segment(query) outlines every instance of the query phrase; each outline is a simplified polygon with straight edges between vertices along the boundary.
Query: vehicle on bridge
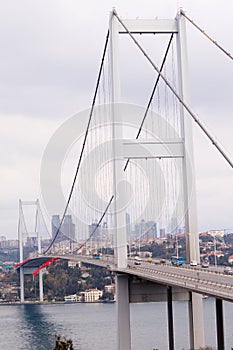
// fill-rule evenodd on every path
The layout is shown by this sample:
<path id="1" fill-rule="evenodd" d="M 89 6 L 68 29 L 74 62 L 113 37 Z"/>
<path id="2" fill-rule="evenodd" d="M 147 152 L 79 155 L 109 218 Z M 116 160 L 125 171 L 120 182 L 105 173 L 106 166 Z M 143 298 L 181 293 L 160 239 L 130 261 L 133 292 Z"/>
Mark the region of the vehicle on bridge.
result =
<path id="1" fill-rule="evenodd" d="M 224 274 L 229 275 L 233 275 L 233 271 L 230 266 L 228 266 L 224 268 Z"/>
<path id="2" fill-rule="evenodd" d="M 140 265 L 141 263 L 141 258 L 139 256 L 135 256 L 134 261 L 135 266 L 136 265 Z"/>
<path id="3" fill-rule="evenodd" d="M 209 266 L 209 262 L 208 258 L 205 258 L 202 262 L 201 266 L 204 268 L 208 268 Z"/>
<path id="4" fill-rule="evenodd" d="M 95 253 L 91 256 L 95 259 L 100 259 L 100 254 Z"/>
<path id="5" fill-rule="evenodd" d="M 185 261 L 184 257 L 178 256 L 172 256 L 171 259 L 171 264 L 175 266 L 182 266 L 185 262 Z"/>

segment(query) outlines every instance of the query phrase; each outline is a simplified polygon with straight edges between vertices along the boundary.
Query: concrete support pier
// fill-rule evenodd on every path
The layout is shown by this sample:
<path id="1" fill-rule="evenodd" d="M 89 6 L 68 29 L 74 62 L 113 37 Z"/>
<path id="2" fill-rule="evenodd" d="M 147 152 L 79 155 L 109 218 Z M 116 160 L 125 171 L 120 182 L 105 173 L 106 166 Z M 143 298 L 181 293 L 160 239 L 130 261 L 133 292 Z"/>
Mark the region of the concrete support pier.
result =
<path id="1" fill-rule="evenodd" d="M 169 345 L 169 350 L 174 350 L 174 337 L 173 320 L 173 314 L 172 297 L 172 287 L 169 286 L 167 289 L 167 301 L 168 319 L 168 327 Z"/>
<path id="2" fill-rule="evenodd" d="M 43 302 L 44 301 L 43 296 L 43 270 L 39 271 L 39 290 L 40 302 Z"/>
<path id="3" fill-rule="evenodd" d="M 223 301 L 219 299 L 216 299 L 216 314 L 217 332 L 217 349 L 219 350 L 223 350 L 225 349 L 224 340 L 224 331 L 223 314 Z"/>
<path id="4" fill-rule="evenodd" d="M 131 343 L 130 320 L 130 316 L 129 299 L 128 276 L 123 274 L 117 274 L 116 280 L 117 296 L 117 338 L 118 344 L 117 349 L 120 350 L 131 350 Z"/>
<path id="5" fill-rule="evenodd" d="M 202 348 L 204 348 L 205 345 L 204 340 L 204 324 L 203 307 L 203 303 L 202 296 L 203 295 L 191 292 L 190 291 L 189 312 L 189 317 L 190 339 L 190 350 L 194 350 Z"/>
<path id="6" fill-rule="evenodd" d="M 23 267 L 20 267 L 20 272 L 19 270 L 20 276 L 20 300 L 23 304 L 24 300 L 24 272 Z"/>

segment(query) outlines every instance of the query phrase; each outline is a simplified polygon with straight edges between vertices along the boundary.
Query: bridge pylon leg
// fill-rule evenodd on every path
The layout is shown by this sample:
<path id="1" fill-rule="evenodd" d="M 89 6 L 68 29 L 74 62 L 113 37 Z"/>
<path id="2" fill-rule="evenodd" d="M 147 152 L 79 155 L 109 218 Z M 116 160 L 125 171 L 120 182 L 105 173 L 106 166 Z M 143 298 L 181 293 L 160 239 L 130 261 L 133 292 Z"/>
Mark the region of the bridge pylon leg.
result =
<path id="1" fill-rule="evenodd" d="M 190 350 L 196 350 L 202 348 L 204 348 L 205 344 L 204 343 L 204 329 L 203 304 L 202 295 L 197 293 L 191 292 L 190 291 L 189 312 L 189 317 L 190 339 Z"/>
<path id="2" fill-rule="evenodd" d="M 169 350 L 174 350 L 174 337 L 173 320 L 173 313 L 172 296 L 172 287 L 168 287 L 167 290 L 167 302 L 168 320 L 168 326 L 169 344 Z"/>
<path id="3" fill-rule="evenodd" d="M 43 270 L 39 271 L 39 290 L 40 302 L 43 302 L 43 271 L 41 271 Z"/>
<path id="4" fill-rule="evenodd" d="M 223 304 L 222 300 L 218 299 L 216 299 L 216 315 L 217 333 L 217 349 L 219 350 L 223 350 L 225 349 L 224 340 L 224 330 L 223 313 Z"/>
<path id="5" fill-rule="evenodd" d="M 130 322 L 130 318 L 129 297 L 128 276 L 121 274 L 117 274 L 116 279 L 116 286 L 117 290 L 116 294 L 117 298 L 116 302 L 117 310 L 117 350 L 131 350 L 131 341 Z"/>
<path id="6" fill-rule="evenodd" d="M 24 272 L 23 267 L 20 267 L 20 272 L 19 270 L 20 276 L 20 301 L 23 302 L 24 302 Z"/>

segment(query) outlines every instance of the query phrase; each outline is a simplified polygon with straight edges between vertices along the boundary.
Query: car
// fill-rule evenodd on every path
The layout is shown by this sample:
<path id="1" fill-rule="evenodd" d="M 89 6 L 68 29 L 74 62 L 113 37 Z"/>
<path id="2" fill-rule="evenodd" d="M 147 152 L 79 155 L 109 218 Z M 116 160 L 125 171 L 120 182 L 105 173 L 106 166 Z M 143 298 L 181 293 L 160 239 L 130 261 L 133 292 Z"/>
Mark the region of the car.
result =
<path id="1" fill-rule="evenodd" d="M 209 262 L 208 258 L 204 258 L 201 265 L 203 268 L 208 268 L 209 266 Z"/>
<path id="2" fill-rule="evenodd" d="M 232 271 L 231 267 L 227 266 L 229 267 L 225 267 L 224 270 L 224 274 L 229 275 L 233 275 L 233 269 Z"/>
<path id="3" fill-rule="evenodd" d="M 197 261 L 195 260 L 191 260 L 190 262 L 190 266 L 197 266 Z"/>
<path id="4" fill-rule="evenodd" d="M 202 262 L 201 267 L 204 268 L 208 268 L 209 267 L 209 263 L 207 262 Z"/>
<path id="5" fill-rule="evenodd" d="M 135 256 L 134 261 L 134 265 L 140 265 L 141 264 L 141 260 L 139 256 Z"/>

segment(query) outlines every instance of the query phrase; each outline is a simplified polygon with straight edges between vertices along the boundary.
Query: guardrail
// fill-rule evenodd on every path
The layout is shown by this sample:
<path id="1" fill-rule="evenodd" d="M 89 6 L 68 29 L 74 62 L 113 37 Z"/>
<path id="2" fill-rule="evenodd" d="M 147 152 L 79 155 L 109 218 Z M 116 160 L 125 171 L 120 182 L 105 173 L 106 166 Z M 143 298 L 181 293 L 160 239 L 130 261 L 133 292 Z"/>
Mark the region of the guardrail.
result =
<path id="1" fill-rule="evenodd" d="M 211 275 L 211 273 L 222 275 L 226 281 L 226 283 L 218 282 L 205 279 L 202 279 L 200 275 L 196 277 L 192 276 L 188 276 L 182 275 L 182 269 L 184 270 L 184 268 L 179 268 L 179 273 L 177 273 L 177 267 L 173 267 L 174 271 L 173 273 L 166 271 L 166 265 L 164 266 L 164 270 L 159 270 L 155 268 L 146 267 L 141 265 L 137 266 L 132 265 L 125 269 L 121 269 L 121 271 L 133 275 L 152 281 L 172 286 L 181 287 L 197 293 L 204 294 L 218 298 L 233 302 L 233 280 L 232 276 L 226 276 L 222 274 L 215 271 L 211 271 L 207 274 Z"/>
<path id="2" fill-rule="evenodd" d="M 165 263 L 153 263 L 142 260 L 140 265 L 134 265 L 134 259 L 129 259 L 128 267 L 119 269 L 115 265 L 113 256 L 104 256 L 99 259 L 95 259 L 91 257 L 83 256 L 75 256 L 74 258 L 83 262 L 107 268 L 117 273 L 118 272 L 136 276 L 142 279 L 167 285 L 172 286 L 180 287 L 190 291 L 211 296 L 217 298 L 233 302 L 233 276 L 224 275 L 223 271 L 219 271 L 210 269 L 204 269 L 200 267 L 193 267 L 188 265 L 184 265 L 180 267 L 175 266 Z M 222 281 L 219 282 L 212 280 L 213 276 L 221 276 Z M 186 274 L 190 272 L 190 276 Z"/>

